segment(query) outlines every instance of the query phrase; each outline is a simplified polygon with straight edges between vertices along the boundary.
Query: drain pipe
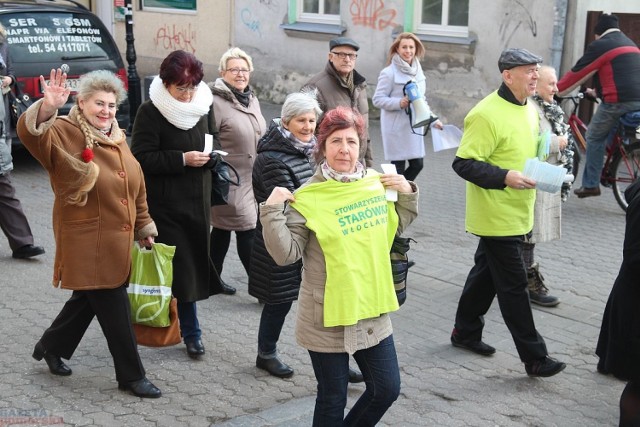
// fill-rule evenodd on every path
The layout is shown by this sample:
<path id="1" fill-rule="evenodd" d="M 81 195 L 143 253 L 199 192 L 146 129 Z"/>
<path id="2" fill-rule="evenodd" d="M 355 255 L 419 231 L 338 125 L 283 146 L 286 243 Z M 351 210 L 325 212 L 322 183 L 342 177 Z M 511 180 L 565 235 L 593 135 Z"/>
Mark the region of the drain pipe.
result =
<path id="1" fill-rule="evenodd" d="M 555 0 L 553 29 L 550 64 L 557 72 L 559 76 L 561 72 L 562 59 L 565 31 L 567 19 L 568 0 Z"/>

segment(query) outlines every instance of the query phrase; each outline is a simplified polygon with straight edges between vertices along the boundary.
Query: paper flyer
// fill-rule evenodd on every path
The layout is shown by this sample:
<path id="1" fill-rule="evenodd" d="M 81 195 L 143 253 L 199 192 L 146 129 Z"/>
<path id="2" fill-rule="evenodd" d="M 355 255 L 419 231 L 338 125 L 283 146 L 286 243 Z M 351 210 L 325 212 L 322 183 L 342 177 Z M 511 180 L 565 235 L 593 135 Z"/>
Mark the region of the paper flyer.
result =
<path id="1" fill-rule="evenodd" d="M 457 148 L 460 144 L 462 133 L 460 129 L 453 125 L 444 125 L 442 130 L 435 128 L 432 124 L 431 129 L 431 134 L 434 152 L 438 152 L 446 149 Z"/>
<path id="2" fill-rule="evenodd" d="M 205 141 L 203 153 L 208 154 L 212 153 L 213 147 L 213 136 L 210 134 L 206 133 L 205 136 Z"/>
<path id="3" fill-rule="evenodd" d="M 523 175 L 536 181 L 536 189 L 551 193 L 559 192 L 567 174 L 567 170 L 561 166 L 557 166 L 541 161 L 536 158 L 531 159 L 527 159 L 523 172 Z"/>
<path id="4" fill-rule="evenodd" d="M 393 164 L 381 164 L 381 167 L 383 171 L 383 173 L 388 174 L 396 174 L 397 172 L 396 166 Z M 399 199 L 398 198 L 397 190 L 390 189 L 386 189 L 386 200 L 395 202 Z"/>

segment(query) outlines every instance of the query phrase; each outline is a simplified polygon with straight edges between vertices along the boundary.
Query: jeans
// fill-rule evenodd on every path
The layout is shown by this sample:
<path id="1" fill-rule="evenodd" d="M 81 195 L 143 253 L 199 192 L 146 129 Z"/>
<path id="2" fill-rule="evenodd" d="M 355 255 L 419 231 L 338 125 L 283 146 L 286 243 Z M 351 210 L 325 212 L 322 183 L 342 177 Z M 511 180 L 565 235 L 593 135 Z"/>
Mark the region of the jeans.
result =
<path id="1" fill-rule="evenodd" d="M 607 137 L 611 129 L 617 124 L 620 117 L 627 112 L 640 110 L 640 101 L 631 101 L 633 102 L 611 103 L 603 103 L 599 106 L 588 127 L 586 136 L 587 142 L 586 162 L 583 174 L 582 187 L 587 188 L 595 188 L 599 187 L 600 178 L 604 160 L 605 148 Z"/>
<path id="2" fill-rule="evenodd" d="M 324 353 L 309 351 L 314 371 L 318 384 L 316 401 L 313 420 L 313 427 L 364 426 L 375 426 L 399 395 L 400 389 L 400 377 L 397 356 L 392 334 L 375 346 L 367 349 L 357 351 L 353 356 L 363 374 L 366 389 L 345 418 L 344 413 L 347 401 L 347 388 L 349 377 L 349 353 Z"/>
<path id="3" fill-rule="evenodd" d="M 196 302 L 180 302 L 179 300 L 177 305 L 178 311 L 178 316 L 180 324 L 180 328 L 184 343 L 192 342 L 201 339 L 201 330 L 199 326 L 199 322 L 197 316 L 197 311 Z"/>
<path id="4" fill-rule="evenodd" d="M 289 312 L 292 306 L 292 300 L 291 302 L 276 304 L 265 304 L 263 308 L 259 326 L 258 339 L 258 355 L 263 358 L 267 359 L 276 357 L 276 347 L 286 316 Z"/>

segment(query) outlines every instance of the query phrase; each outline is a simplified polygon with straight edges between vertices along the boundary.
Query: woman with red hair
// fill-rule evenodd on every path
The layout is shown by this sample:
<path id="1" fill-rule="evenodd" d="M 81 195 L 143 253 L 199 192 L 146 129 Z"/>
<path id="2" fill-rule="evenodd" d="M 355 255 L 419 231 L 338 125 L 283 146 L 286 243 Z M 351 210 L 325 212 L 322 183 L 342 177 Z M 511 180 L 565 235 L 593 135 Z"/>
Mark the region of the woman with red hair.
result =
<path id="1" fill-rule="evenodd" d="M 359 160 L 363 156 L 365 127 L 363 117 L 353 109 L 339 107 L 326 113 L 320 126 L 315 154 L 317 166 L 314 176 L 293 193 L 283 187 L 275 187 L 270 196 L 260 206 L 260 217 L 266 249 L 278 265 L 287 265 L 302 259 L 303 266 L 296 326 L 296 341 L 309 351 L 318 384 L 318 390 L 313 422 L 313 426 L 353 425 L 374 426 L 398 397 L 400 388 L 400 376 L 389 313 L 398 309 L 389 259 L 389 253 L 394 236 L 402 232 L 417 216 L 418 189 L 401 174 L 380 174 L 372 169 L 367 170 Z M 354 357 L 364 377 L 366 390 L 345 417 L 350 354 Z M 386 190 L 397 190 L 397 202 L 386 200 Z"/>

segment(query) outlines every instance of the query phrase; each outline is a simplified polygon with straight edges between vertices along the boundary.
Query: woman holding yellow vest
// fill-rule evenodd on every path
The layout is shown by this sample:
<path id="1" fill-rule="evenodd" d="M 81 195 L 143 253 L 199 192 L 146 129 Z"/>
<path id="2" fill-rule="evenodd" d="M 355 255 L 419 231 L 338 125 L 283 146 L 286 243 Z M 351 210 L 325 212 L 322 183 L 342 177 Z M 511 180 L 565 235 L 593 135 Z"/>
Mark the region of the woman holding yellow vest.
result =
<path id="1" fill-rule="evenodd" d="M 326 113 L 320 126 L 316 154 L 317 169 L 314 175 L 293 194 L 285 188 L 276 187 L 266 201 L 260 205 L 260 217 L 266 249 L 277 264 L 288 265 L 302 258 L 303 266 L 296 326 L 296 341 L 309 351 L 318 384 L 318 391 L 313 422 L 313 426 L 344 425 L 374 426 L 398 397 L 400 388 L 399 370 L 389 313 L 398 309 L 391 272 L 389 253 L 394 235 L 403 231 L 417 216 L 418 191 L 416 185 L 398 174 L 380 174 L 372 169 L 367 170 L 359 160 L 363 153 L 364 120 L 360 114 L 346 107 L 339 107 Z M 349 372 L 349 355 L 353 355 L 364 376 L 366 390 L 345 418 Z M 386 188 L 399 192 L 395 203 L 386 199 Z"/>

